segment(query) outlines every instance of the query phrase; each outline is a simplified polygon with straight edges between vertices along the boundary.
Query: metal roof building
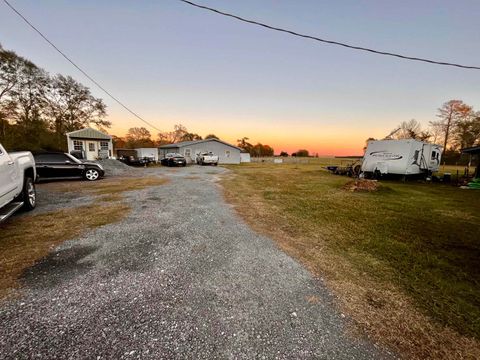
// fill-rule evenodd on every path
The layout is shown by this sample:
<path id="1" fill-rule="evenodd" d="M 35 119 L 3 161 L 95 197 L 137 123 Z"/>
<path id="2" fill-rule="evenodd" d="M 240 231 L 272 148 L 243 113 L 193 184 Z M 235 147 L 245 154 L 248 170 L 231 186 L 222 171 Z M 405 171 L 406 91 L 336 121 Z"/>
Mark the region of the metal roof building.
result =
<path id="1" fill-rule="evenodd" d="M 219 156 L 219 164 L 238 164 L 241 162 L 241 158 L 240 154 L 243 149 L 218 139 L 206 139 L 204 140 L 179 142 L 174 144 L 163 145 L 159 147 L 159 159 L 164 158 L 167 153 L 179 153 L 185 157 L 189 163 L 195 162 L 196 157 L 199 153 L 206 152 L 211 152 Z"/>
<path id="2" fill-rule="evenodd" d="M 67 138 L 67 142 L 68 152 L 82 159 L 93 160 L 112 157 L 113 151 L 113 144 L 111 136 L 91 128 L 86 128 L 79 130 L 73 131 L 66 134 Z"/>

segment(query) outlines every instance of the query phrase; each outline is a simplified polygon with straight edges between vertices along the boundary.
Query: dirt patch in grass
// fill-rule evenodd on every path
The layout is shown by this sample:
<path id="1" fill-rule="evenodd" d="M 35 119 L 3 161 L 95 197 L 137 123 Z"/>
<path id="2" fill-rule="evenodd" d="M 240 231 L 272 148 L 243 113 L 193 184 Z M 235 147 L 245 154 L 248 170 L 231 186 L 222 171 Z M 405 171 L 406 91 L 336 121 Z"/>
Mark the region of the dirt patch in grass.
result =
<path id="1" fill-rule="evenodd" d="M 378 181 L 374 180 L 361 179 L 357 179 L 347 182 L 342 188 L 345 190 L 353 192 L 371 192 L 379 190 L 380 184 Z"/>
<path id="2" fill-rule="evenodd" d="M 117 222 L 127 215 L 130 209 L 127 205 L 121 203 L 105 204 L 95 203 L 91 205 L 66 209 L 49 213 L 11 219 L 2 225 L 0 233 L 0 299 L 9 294 L 18 285 L 17 280 L 24 270 L 33 265 L 37 260 L 46 256 L 56 246 L 69 239 L 74 238 L 91 229 L 111 223 Z"/>
<path id="3" fill-rule="evenodd" d="M 350 179 L 328 174 L 317 165 L 281 165 L 253 164 L 249 166 L 231 167 L 232 172 L 222 180 L 225 196 L 243 218 L 256 230 L 273 238 L 285 252 L 298 259 L 317 276 L 322 278 L 337 296 L 339 309 L 349 315 L 354 325 L 351 330 L 360 336 L 366 334 L 375 341 L 388 347 L 407 359 L 480 359 L 480 296 L 478 263 L 480 258 L 478 226 L 480 219 L 480 199 L 452 187 L 411 183 L 387 183 L 388 191 L 352 192 L 341 189 Z M 448 212 L 448 217 L 442 216 L 442 212 Z"/>

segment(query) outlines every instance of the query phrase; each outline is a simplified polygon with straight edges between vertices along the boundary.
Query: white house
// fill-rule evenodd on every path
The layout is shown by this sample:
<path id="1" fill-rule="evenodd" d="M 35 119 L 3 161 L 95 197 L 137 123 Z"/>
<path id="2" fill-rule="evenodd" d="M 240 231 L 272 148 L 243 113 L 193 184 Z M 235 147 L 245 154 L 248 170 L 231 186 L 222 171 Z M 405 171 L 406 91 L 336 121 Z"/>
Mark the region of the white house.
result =
<path id="1" fill-rule="evenodd" d="M 111 136 L 91 128 L 83 129 L 67 133 L 67 141 L 68 153 L 73 154 L 79 158 L 89 160 L 95 160 L 101 158 L 108 158 L 112 157 L 113 151 L 113 144 Z"/>
<path id="2" fill-rule="evenodd" d="M 196 155 L 203 152 L 211 152 L 219 156 L 219 164 L 239 164 L 241 161 L 241 154 L 242 149 L 238 147 L 217 139 L 204 139 L 206 140 L 180 142 L 178 143 L 165 145 L 158 147 L 159 159 L 164 158 L 167 153 L 179 153 L 184 156 L 189 163 L 195 162 Z"/>

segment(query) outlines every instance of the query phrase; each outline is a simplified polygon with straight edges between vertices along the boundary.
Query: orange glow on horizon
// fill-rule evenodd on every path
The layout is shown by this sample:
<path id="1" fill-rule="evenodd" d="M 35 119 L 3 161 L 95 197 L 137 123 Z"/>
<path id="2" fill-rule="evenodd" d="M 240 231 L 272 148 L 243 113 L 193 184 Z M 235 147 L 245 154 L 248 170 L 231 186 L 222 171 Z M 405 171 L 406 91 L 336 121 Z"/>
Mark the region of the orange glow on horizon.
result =
<path id="1" fill-rule="evenodd" d="M 239 138 L 248 137 L 250 143 L 254 144 L 258 143 L 267 144 L 274 148 L 276 154 L 285 151 L 289 154 L 305 148 L 311 155 L 328 156 L 362 155 L 365 141 L 368 137 L 379 137 L 386 133 L 386 129 L 378 129 L 374 132 L 368 133 L 363 126 L 349 127 L 330 125 L 331 126 L 298 123 L 279 126 L 273 126 L 269 123 L 261 123 L 249 121 L 233 120 L 228 122 L 211 120 L 207 121 L 173 120 L 161 127 L 168 131 L 172 131 L 174 124 L 184 124 L 189 131 L 204 137 L 208 134 L 214 134 L 226 142 L 236 145 Z M 125 136 L 130 127 L 145 127 L 152 133 L 152 139 L 157 139 L 157 131 L 148 127 L 139 121 L 132 125 L 132 119 L 116 119 L 108 133 L 121 137 Z"/>

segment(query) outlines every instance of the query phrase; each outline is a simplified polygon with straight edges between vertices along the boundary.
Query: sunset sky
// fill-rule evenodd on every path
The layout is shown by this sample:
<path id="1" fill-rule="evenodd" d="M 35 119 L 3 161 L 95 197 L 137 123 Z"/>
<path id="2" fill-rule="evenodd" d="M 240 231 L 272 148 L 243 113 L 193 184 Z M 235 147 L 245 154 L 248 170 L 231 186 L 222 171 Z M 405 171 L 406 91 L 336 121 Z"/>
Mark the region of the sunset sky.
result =
<path id="1" fill-rule="evenodd" d="M 57 1 L 9 0 L 34 24 L 99 82 L 136 112 L 162 130 L 169 131 L 178 123 L 203 136 L 211 132 L 231 143 L 246 135 L 254 142 L 270 144 L 278 154 L 282 149 L 289 152 L 304 148 L 321 155 L 360 154 L 366 137 L 384 137 L 401 121 L 415 118 L 425 125 L 435 118 L 436 109 L 445 101 L 457 98 L 480 110 L 480 71 L 458 69 L 407 61 L 349 50 L 259 28 L 188 6 L 176 0 L 146 1 Z M 480 1 L 412 0 L 331 1 L 309 0 L 245 0 L 239 1 L 197 0 L 202 4 L 270 24 L 329 39 L 415 56 L 480 66 Z M 109 119 L 113 124 L 110 133 L 121 136 L 131 127 L 145 126 L 105 95 L 49 46 L 4 4 L 0 1 L 0 43 L 52 73 L 68 74 L 90 87 L 95 96 L 102 97 L 109 107 Z M 158 131 L 148 128 L 155 136 Z"/>

